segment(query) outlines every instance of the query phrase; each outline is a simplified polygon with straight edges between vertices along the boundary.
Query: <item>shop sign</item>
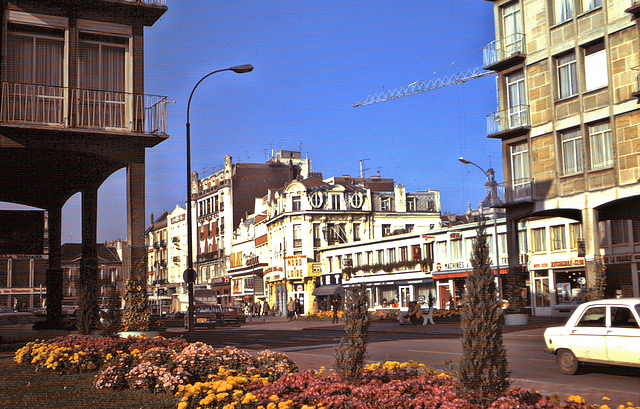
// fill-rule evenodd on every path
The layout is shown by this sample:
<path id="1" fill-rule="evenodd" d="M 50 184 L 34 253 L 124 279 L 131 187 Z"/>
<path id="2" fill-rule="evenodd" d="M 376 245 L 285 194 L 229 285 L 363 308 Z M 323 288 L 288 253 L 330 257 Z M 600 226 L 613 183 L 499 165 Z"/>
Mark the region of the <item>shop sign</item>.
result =
<path id="1" fill-rule="evenodd" d="M 173 224 L 178 223 L 185 220 L 186 218 L 185 214 L 181 214 L 176 216 L 175 216 L 171 218 L 171 223 Z"/>
<path id="2" fill-rule="evenodd" d="M 436 265 L 436 271 L 440 271 L 442 270 L 442 266 L 440 262 L 437 262 Z"/>
<path id="3" fill-rule="evenodd" d="M 625 263 L 640 260 L 640 254 L 636 255 L 632 254 L 625 254 L 627 255 L 605 256 L 603 258 L 605 264 Z"/>
<path id="4" fill-rule="evenodd" d="M 457 262 L 445 263 L 444 268 L 445 270 L 450 269 L 463 269 L 467 267 L 465 262 L 463 261 L 459 261 L 461 262 Z"/>
<path id="5" fill-rule="evenodd" d="M 232 295 L 240 295 L 244 294 L 244 277 L 239 277 L 241 278 L 232 278 L 231 281 L 231 291 Z"/>
<path id="6" fill-rule="evenodd" d="M 435 236 L 433 235 L 427 235 L 423 234 L 422 237 L 425 241 L 430 242 L 434 241 L 435 240 Z"/>
<path id="7" fill-rule="evenodd" d="M 25 287 L 23 288 L 0 288 L 0 295 L 14 295 L 35 294 L 46 294 L 46 287 Z"/>
<path id="8" fill-rule="evenodd" d="M 457 239 L 461 238 L 461 234 L 458 232 L 451 232 L 449 235 L 450 238 L 453 239 Z"/>
<path id="9" fill-rule="evenodd" d="M 575 259 L 567 260 L 555 261 L 551 262 L 551 268 L 566 267 L 580 266 L 584 266 L 585 262 L 583 258 L 579 259 Z"/>
<path id="10" fill-rule="evenodd" d="M 229 277 L 227 276 L 223 276 L 225 277 L 215 277 L 211 278 L 211 284 L 224 284 L 229 282 Z"/>
<path id="11" fill-rule="evenodd" d="M 307 257 L 303 255 L 295 255 L 291 256 L 285 256 L 286 274 L 286 279 L 292 279 L 303 278 L 305 275 L 305 271 L 307 271 Z"/>

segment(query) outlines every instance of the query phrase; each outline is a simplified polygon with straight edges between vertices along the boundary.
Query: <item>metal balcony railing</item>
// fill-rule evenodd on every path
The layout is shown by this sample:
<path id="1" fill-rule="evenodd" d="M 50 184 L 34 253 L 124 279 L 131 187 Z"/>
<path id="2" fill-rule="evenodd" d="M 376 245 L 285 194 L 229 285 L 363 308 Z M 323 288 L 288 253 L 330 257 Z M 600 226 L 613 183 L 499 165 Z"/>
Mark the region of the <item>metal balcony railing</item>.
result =
<path id="1" fill-rule="evenodd" d="M 148 5 L 165 6 L 166 6 L 166 0 L 126 0 L 124 1 L 138 3 L 143 3 Z"/>
<path id="2" fill-rule="evenodd" d="M 137 94 L 122 92 L 81 89 L 22 83 L 3 82 L 0 103 L 0 122 L 40 125 L 67 128 L 95 129 L 122 132 L 141 133 L 151 135 L 167 135 L 167 98 L 162 96 Z"/>
<path id="3" fill-rule="evenodd" d="M 497 134 L 512 129 L 526 127 L 530 126 L 529 113 L 529 105 L 517 105 L 512 107 L 492 113 L 487 116 L 487 131 L 489 135 Z"/>
<path id="4" fill-rule="evenodd" d="M 508 181 L 498 184 L 497 192 L 499 197 L 503 204 L 511 204 L 525 202 L 529 202 L 533 200 L 534 190 L 533 178 L 522 178 L 511 181 Z"/>
<path id="5" fill-rule="evenodd" d="M 484 66 L 487 67 L 499 62 L 507 59 L 512 56 L 525 53 L 525 35 L 522 33 L 515 33 L 500 39 L 495 40 L 483 48 L 483 58 Z"/>

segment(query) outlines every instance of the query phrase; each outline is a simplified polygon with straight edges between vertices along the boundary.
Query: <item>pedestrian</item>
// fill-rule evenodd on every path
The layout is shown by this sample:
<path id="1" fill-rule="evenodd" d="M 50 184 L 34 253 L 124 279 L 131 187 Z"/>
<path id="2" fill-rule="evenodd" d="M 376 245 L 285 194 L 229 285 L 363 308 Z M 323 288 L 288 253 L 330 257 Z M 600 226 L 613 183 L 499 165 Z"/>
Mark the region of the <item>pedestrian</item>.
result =
<path id="1" fill-rule="evenodd" d="M 287 305 L 287 311 L 288 321 L 291 321 L 293 318 L 294 320 L 295 309 L 295 305 L 294 301 L 290 296 Z"/>
<path id="2" fill-rule="evenodd" d="M 409 319 L 412 325 L 417 325 L 421 323 L 422 319 L 422 314 L 423 314 L 422 310 L 421 305 L 414 301 L 414 302 L 410 303 L 410 312 Z"/>
<path id="3" fill-rule="evenodd" d="M 338 323 L 338 315 L 339 301 L 337 297 L 333 296 L 331 300 L 332 318 L 332 323 Z"/>
<path id="4" fill-rule="evenodd" d="M 301 305 L 300 301 L 296 295 L 294 303 L 294 319 L 297 319 L 301 313 Z"/>

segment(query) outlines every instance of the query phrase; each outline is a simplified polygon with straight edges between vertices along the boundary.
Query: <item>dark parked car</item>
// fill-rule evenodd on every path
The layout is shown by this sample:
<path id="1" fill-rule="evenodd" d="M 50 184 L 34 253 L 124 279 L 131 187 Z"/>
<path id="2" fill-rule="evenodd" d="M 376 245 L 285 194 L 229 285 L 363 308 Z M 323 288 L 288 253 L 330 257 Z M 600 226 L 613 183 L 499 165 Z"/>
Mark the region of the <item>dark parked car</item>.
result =
<path id="1" fill-rule="evenodd" d="M 226 306 L 228 307 L 222 307 L 222 310 L 224 323 L 246 323 L 246 316 L 243 311 L 241 307 Z"/>
<path id="2" fill-rule="evenodd" d="M 215 328 L 217 323 L 223 324 L 223 317 L 222 308 L 216 304 L 212 305 L 199 305 L 195 306 L 194 316 L 193 320 L 194 328 L 204 327 L 207 328 Z M 185 314 L 184 319 L 184 327 L 188 329 L 188 316 L 189 315 Z"/>

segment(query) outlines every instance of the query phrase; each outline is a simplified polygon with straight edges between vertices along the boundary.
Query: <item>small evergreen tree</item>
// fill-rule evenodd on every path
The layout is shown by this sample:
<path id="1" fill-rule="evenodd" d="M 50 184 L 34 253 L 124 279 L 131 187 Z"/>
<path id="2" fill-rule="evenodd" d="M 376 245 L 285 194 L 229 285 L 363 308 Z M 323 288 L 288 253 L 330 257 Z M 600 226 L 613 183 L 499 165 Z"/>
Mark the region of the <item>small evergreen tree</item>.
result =
<path id="1" fill-rule="evenodd" d="M 108 300 L 107 309 L 104 314 L 105 324 L 103 335 L 115 337 L 121 329 L 122 322 L 121 299 L 121 295 L 114 284 L 110 289 Z"/>
<path id="2" fill-rule="evenodd" d="M 368 300 L 366 289 L 362 286 L 357 286 L 347 290 L 345 295 L 344 314 L 346 325 L 345 329 L 349 339 L 342 338 L 340 344 L 335 347 L 335 355 L 334 368 L 343 381 L 358 385 L 360 382 L 365 364 L 367 343 L 368 343 L 368 330 L 370 322 L 370 318 L 368 310 Z"/>
<path id="3" fill-rule="evenodd" d="M 458 391 L 482 407 L 486 407 L 496 398 L 504 394 L 510 385 L 508 363 L 502 337 L 502 314 L 500 302 L 496 295 L 496 287 L 493 274 L 490 268 L 489 249 L 485 232 L 485 224 L 483 220 L 477 226 L 475 239 L 473 245 L 471 260 L 473 271 L 466 279 L 466 289 L 461 314 L 463 337 L 462 341 L 463 351 L 459 364 L 458 379 Z"/>

